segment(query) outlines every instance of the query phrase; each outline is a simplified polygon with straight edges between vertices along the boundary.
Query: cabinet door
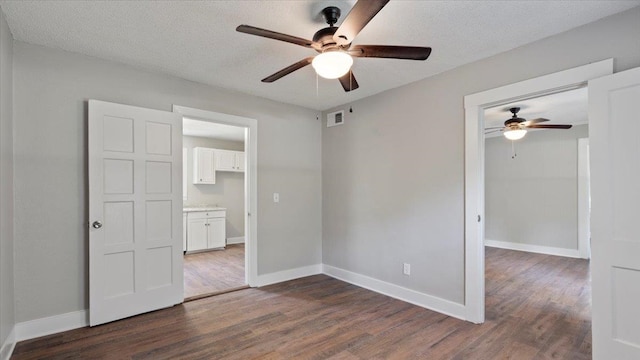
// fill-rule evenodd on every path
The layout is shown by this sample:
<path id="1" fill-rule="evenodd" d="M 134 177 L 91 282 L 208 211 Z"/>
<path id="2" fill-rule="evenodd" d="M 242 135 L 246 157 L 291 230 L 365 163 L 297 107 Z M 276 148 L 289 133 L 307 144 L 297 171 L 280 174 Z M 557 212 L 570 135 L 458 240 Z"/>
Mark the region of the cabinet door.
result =
<path id="1" fill-rule="evenodd" d="M 188 219 L 187 242 L 187 251 L 193 251 L 205 249 L 208 247 L 207 240 L 209 227 L 206 219 Z"/>
<path id="2" fill-rule="evenodd" d="M 215 161 L 214 156 L 214 150 L 206 148 L 194 148 L 194 178 L 193 180 L 194 184 L 215 184 L 215 169 L 214 165 Z"/>
<path id="3" fill-rule="evenodd" d="M 221 171 L 235 171 L 236 165 L 235 152 L 226 150 L 216 150 L 216 170 Z"/>
<path id="4" fill-rule="evenodd" d="M 236 161 L 236 170 L 242 172 L 244 172 L 246 167 L 245 153 L 243 152 L 236 152 L 236 157 L 235 155 Z"/>
<path id="5" fill-rule="evenodd" d="M 208 248 L 218 248 L 225 247 L 226 243 L 226 233 L 225 218 L 208 218 Z"/>

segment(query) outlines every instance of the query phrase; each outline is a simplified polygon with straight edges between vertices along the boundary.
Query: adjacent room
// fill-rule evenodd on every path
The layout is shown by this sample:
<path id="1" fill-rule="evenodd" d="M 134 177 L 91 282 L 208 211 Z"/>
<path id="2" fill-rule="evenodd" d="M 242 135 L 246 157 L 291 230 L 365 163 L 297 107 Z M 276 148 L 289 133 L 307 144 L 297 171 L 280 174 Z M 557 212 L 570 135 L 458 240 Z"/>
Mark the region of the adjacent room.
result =
<path id="1" fill-rule="evenodd" d="M 245 224 L 245 129 L 240 127 L 187 118 L 183 118 L 183 238 L 185 299 L 193 299 L 246 287 L 244 234 Z"/>
<path id="2" fill-rule="evenodd" d="M 636 217 L 640 194 L 637 105 L 640 94 L 640 0 L 476 1 L 325 0 L 183 1 L 0 0 L 0 360 L 61 358 L 212 359 L 329 359 L 640 359 L 640 235 Z"/>
<path id="3" fill-rule="evenodd" d="M 585 326 L 591 322 L 590 245 L 590 206 L 588 156 L 588 99 L 587 88 L 581 88 L 499 105 L 484 111 L 485 211 L 486 281 L 487 317 L 495 319 L 532 312 L 538 314 L 529 320 L 529 326 L 537 328 L 534 335 L 552 343 L 549 338 L 555 333 L 569 333 L 582 351 L 581 356 L 589 356 L 591 345 L 590 327 Z"/>

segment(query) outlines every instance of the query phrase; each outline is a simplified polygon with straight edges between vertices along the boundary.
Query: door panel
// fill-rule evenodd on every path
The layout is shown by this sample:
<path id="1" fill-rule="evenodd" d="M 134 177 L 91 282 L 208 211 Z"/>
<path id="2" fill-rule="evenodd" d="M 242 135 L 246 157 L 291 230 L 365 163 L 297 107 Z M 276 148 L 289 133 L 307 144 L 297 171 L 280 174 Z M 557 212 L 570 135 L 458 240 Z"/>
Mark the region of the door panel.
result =
<path id="1" fill-rule="evenodd" d="M 182 302 L 183 297 L 181 227 L 182 202 L 181 193 L 181 144 L 182 120 L 180 115 L 172 113 L 98 101 L 89 100 L 89 207 L 90 325 L 92 326 L 173 305 Z"/>
<path id="2" fill-rule="evenodd" d="M 640 229 L 637 225 L 638 206 L 640 198 L 640 125 L 637 114 L 637 103 L 640 98 L 640 68 L 589 81 L 589 106 L 592 208 L 592 237 L 593 351 L 594 359 L 640 359 Z"/>

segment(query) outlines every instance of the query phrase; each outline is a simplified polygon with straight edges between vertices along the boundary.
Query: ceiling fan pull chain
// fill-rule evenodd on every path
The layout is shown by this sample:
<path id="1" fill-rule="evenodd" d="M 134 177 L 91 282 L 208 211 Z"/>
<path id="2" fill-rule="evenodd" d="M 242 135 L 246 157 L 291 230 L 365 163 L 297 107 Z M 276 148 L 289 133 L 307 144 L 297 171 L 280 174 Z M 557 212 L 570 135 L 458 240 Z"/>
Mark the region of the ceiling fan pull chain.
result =
<path id="1" fill-rule="evenodd" d="M 510 158 L 514 159 L 518 156 L 517 155 L 515 148 L 515 141 L 512 140 L 511 142 L 512 146 L 512 157 Z"/>

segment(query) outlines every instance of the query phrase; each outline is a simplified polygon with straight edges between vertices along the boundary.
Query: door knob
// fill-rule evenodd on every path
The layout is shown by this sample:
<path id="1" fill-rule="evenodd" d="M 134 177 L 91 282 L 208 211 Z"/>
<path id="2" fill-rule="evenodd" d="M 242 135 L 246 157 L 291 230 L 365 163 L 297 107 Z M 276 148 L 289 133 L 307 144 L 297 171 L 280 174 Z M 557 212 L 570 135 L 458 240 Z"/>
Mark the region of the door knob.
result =
<path id="1" fill-rule="evenodd" d="M 96 229 L 97 229 L 101 228 L 103 224 L 99 221 L 95 221 L 92 223 L 92 227 Z"/>

